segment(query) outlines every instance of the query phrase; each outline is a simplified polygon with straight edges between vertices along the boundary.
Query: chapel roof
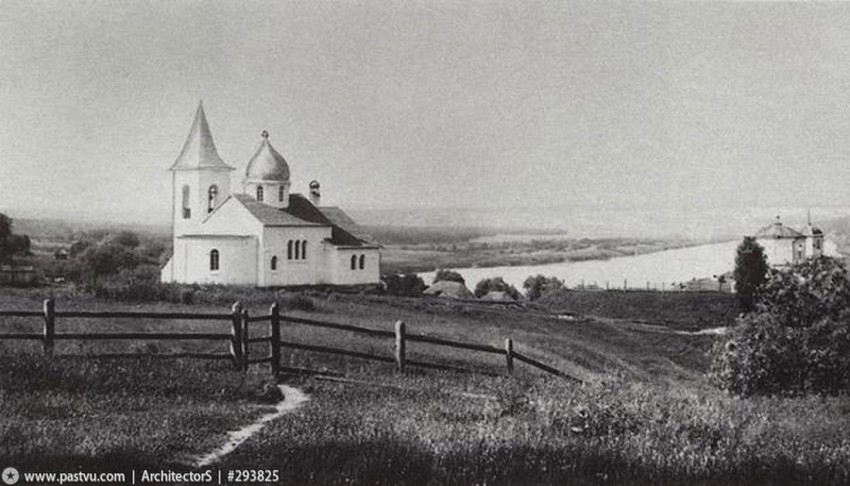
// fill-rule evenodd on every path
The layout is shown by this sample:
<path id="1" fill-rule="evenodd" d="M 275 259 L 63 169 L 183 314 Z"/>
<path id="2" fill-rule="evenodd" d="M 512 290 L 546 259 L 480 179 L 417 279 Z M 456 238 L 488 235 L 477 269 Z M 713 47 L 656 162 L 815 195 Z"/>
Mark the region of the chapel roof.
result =
<path id="1" fill-rule="evenodd" d="M 764 227 L 758 230 L 755 236 L 758 238 L 765 238 L 782 239 L 784 238 L 793 239 L 805 237 L 802 233 L 782 224 L 777 216 L 777 220 L 772 224 Z"/>
<path id="2" fill-rule="evenodd" d="M 179 155 L 169 170 L 191 170 L 205 168 L 235 170 L 222 160 L 216 149 L 204 111 L 202 101 L 198 106 L 190 132 Z"/>

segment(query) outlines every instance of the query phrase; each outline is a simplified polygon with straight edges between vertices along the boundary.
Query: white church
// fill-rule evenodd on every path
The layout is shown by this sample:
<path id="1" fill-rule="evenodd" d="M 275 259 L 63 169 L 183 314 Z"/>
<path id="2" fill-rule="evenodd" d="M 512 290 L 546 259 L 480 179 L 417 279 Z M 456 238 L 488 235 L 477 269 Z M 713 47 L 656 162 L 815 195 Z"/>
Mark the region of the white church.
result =
<path id="1" fill-rule="evenodd" d="M 825 253 L 824 232 L 812 224 L 810 215 L 806 227 L 801 231 L 796 230 L 782 223 L 778 215 L 773 224 L 760 228 L 755 235 L 756 240 L 763 248 L 769 264 L 775 266 L 785 266 L 802 262 L 808 259 L 815 258 Z M 833 253 L 828 251 L 826 253 L 831 255 Z"/>
<path id="2" fill-rule="evenodd" d="M 286 160 L 270 145 L 268 133 L 264 131 L 258 148 L 248 163 L 240 191 L 231 193 L 231 173 L 235 169 L 224 162 L 217 152 L 202 105 L 199 104 L 191 130 L 182 150 L 170 169 L 172 182 L 173 254 L 161 271 L 162 282 L 248 285 L 262 287 L 313 285 L 350 285 L 379 283 L 380 247 L 341 208 L 321 206 L 319 182 L 312 181 L 309 186 L 309 198 L 290 191 L 290 170 Z"/>

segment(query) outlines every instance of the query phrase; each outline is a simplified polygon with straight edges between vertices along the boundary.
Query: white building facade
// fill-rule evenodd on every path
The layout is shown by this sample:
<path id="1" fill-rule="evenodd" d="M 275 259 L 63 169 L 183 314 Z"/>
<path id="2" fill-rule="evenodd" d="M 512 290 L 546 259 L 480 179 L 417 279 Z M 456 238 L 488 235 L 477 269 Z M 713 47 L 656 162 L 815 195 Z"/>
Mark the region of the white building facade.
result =
<path id="1" fill-rule="evenodd" d="M 816 257 L 824 254 L 824 233 L 818 228 L 813 226 L 810 220 L 802 232 L 783 225 L 778 216 L 774 223 L 758 230 L 755 236 L 757 242 L 764 248 L 768 263 L 773 266 L 781 266 L 798 263 L 810 258 Z"/>
<path id="2" fill-rule="evenodd" d="M 203 108 L 199 106 L 189 135 L 179 156 L 171 167 L 172 181 L 173 255 L 160 272 L 162 282 L 247 285 L 261 287 L 320 285 L 354 285 L 377 284 L 380 278 L 380 247 L 341 208 L 321 206 L 319 183 L 311 181 L 309 197 L 290 192 L 290 171 L 287 162 L 270 144 L 267 133 L 263 132 L 260 146 L 249 162 L 239 192 L 231 192 L 231 174 L 234 169 L 225 163 L 217 153 Z"/>

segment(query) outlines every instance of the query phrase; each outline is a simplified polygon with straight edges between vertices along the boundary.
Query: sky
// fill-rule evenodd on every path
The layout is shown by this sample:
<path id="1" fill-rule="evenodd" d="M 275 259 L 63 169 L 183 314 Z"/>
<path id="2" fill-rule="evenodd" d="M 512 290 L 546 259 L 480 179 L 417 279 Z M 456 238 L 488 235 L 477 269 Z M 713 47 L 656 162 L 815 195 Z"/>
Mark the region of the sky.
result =
<path id="1" fill-rule="evenodd" d="M 290 164 L 293 192 L 306 192 L 310 179 L 321 181 L 324 202 L 355 208 L 657 208 L 850 206 L 850 4 L 523 1 L 64 1 L 0 1 L 0 210 L 55 216 L 98 217 L 123 221 L 169 221 L 171 190 L 168 171 L 186 138 L 198 103 L 202 99 L 220 156 L 237 170 L 235 188 L 264 131 Z"/>

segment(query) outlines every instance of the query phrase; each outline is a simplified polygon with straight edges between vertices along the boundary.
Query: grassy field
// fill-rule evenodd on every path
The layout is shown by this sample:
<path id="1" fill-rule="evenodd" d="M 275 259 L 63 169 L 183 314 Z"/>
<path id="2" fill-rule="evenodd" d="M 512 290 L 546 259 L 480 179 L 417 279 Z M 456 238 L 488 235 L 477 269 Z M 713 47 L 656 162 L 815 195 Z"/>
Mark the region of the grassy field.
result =
<path id="1" fill-rule="evenodd" d="M 264 385 L 272 381 L 268 376 L 255 373 L 245 375 L 234 370 L 231 363 L 207 363 L 184 360 L 161 360 L 141 358 L 114 360 L 98 360 L 67 357 L 49 360 L 39 355 L 25 354 L 3 354 L 0 359 L 0 462 L 6 465 L 13 464 L 23 470 L 46 471 L 72 471 L 83 465 L 88 471 L 113 471 L 136 467 L 180 466 L 193 456 L 216 448 L 224 440 L 226 431 L 247 423 L 269 408 L 263 402 Z"/>
<path id="2" fill-rule="evenodd" d="M 384 329 L 403 319 L 411 332 L 499 346 L 511 336 L 520 351 L 586 381 L 581 385 L 549 377 L 518 363 L 514 378 L 415 370 L 399 376 L 390 366 L 305 352 L 284 353 L 284 365 L 345 373 L 345 382 L 284 375 L 283 380 L 308 392 L 312 399 L 300 409 L 277 420 L 225 458 L 219 467 L 279 469 L 286 484 L 645 484 L 847 484 L 850 475 L 850 398 L 736 399 L 712 389 L 704 379 L 712 337 L 678 332 L 717 325 L 732 311 L 724 310 L 724 296 L 682 293 L 647 300 L 645 310 L 633 294 L 574 292 L 545 304 L 555 312 L 577 311 L 585 317 L 561 319 L 540 309 L 504 309 L 458 302 L 365 295 L 309 294 L 314 308 L 287 311 L 294 315 Z M 87 470 L 115 470 L 112 466 L 185 468 L 181 462 L 220 443 L 227 431 L 246 424 L 263 412 L 263 391 L 270 381 L 262 366 L 245 376 L 232 370 L 229 363 L 133 359 L 109 361 L 58 358 L 51 361 L 24 353 L 18 344 L 3 343 L 0 366 L 0 460 L 38 470 L 81 465 Z M 392 342 L 287 323 L 282 331 L 282 339 L 391 355 Z M 411 343 L 410 358 L 502 374 L 503 358 Z M 80 296 L 57 295 L 57 308 L 224 312 L 226 305 L 141 304 L 136 306 Z M 209 329 L 210 324 L 194 322 L 102 322 L 82 319 L 58 323 L 58 329 Z M 0 294 L 0 308 L 38 309 L 43 293 L 22 290 Z M 39 329 L 39 319 L 3 320 L 3 331 Z M 249 303 L 252 314 L 264 312 L 278 293 L 259 293 Z M 619 318 L 630 313 L 669 321 L 670 328 Z M 114 343 L 109 350 L 152 351 L 143 343 Z M 103 345 L 56 348 L 65 353 L 98 352 Z M 252 332 L 265 333 L 260 323 Z M 157 352 L 177 349 L 159 346 Z"/>
<path id="3" fill-rule="evenodd" d="M 672 293 L 648 292 L 639 291 L 623 292 L 573 291 L 554 294 L 545 296 L 539 301 L 540 305 L 553 312 L 658 322 L 680 329 L 693 330 L 731 325 L 737 316 L 738 310 L 735 294 L 714 292 L 694 292 Z"/>

